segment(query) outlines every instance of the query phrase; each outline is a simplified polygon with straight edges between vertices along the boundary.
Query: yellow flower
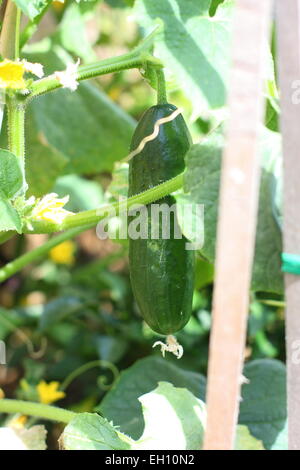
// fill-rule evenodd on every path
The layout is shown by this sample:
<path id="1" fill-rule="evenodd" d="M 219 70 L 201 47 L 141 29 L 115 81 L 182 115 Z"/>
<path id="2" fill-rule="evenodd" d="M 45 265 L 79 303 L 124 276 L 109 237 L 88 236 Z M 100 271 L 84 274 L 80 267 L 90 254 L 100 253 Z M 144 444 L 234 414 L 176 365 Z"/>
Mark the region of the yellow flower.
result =
<path id="1" fill-rule="evenodd" d="M 75 244 L 71 241 L 65 241 L 52 249 L 49 253 L 50 258 L 56 263 L 59 264 L 73 265 L 75 261 L 74 250 L 75 252 Z"/>
<path id="2" fill-rule="evenodd" d="M 41 381 L 40 381 L 36 388 L 37 388 L 38 393 L 39 397 L 39 401 L 44 404 L 49 404 L 61 399 L 65 397 L 65 393 L 62 391 L 57 390 L 59 386 L 59 382 L 53 381 L 49 383 L 47 383 L 43 380 Z"/>
<path id="3" fill-rule="evenodd" d="M 5 396 L 4 392 L 0 387 L 0 399 L 4 398 Z"/>
<path id="4" fill-rule="evenodd" d="M 13 61 L 6 59 L 0 63 L 0 88 L 21 89 L 26 89 L 26 83 L 24 79 L 24 72 L 30 72 L 39 77 L 40 79 L 43 75 L 43 66 L 38 63 L 31 63 L 25 60 L 19 61 Z"/>
<path id="5" fill-rule="evenodd" d="M 71 212 L 64 209 L 63 206 L 69 201 L 69 196 L 65 196 L 64 198 L 59 199 L 56 193 L 48 194 L 38 201 L 32 212 L 32 220 L 44 220 L 60 224 L 64 219 L 68 215 L 72 214 Z"/>
<path id="6" fill-rule="evenodd" d="M 0 63 L 0 87 L 3 88 L 21 89 L 26 88 L 25 81 L 23 77 L 25 72 L 25 65 L 21 62 L 14 62 L 6 59 Z"/>

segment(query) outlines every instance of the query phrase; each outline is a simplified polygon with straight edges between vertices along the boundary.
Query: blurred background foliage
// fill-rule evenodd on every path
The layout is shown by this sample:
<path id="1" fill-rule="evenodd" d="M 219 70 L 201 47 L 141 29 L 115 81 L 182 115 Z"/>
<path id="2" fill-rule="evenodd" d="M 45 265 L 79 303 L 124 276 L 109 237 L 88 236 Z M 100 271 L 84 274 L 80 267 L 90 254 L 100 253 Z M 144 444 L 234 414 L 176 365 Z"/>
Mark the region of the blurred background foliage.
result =
<path id="1" fill-rule="evenodd" d="M 0 366 L 0 387 L 6 396 L 37 400 L 40 381 L 68 383 L 60 405 L 80 411 L 91 411 L 102 400 L 118 372 L 128 368 L 138 359 L 152 355 L 160 356 L 159 350 L 152 350 L 152 344 L 160 338 L 150 330 L 141 319 L 131 291 L 127 260 L 127 246 L 125 241 L 98 240 L 93 229 L 51 251 L 46 259 L 25 269 L 0 286 L 0 339 L 5 341 L 7 349 L 7 367 Z M 137 69 L 105 76 L 80 85 L 77 93 L 61 90 L 33 101 L 27 114 L 26 129 L 28 161 L 27 165 L 30 193 L 39 196 L 53 190 L 61 196 L 70 195 L 69 210 L 76 211 L 91 209 L 126 192 L 126 171 L 114 167 L 115 163 L 127 155 L 134 126 L 144 110 L 155 103 L 156 94 Z M 83 63 L 118 55 L 131 50 L 142 38 L 145 31 L 137 23 L 130 8 L 134 0 L 92 0 L 79 3 L 73 1 L 59 2 L 55 0 L 42 19 L 40 27 L 24 50 L 24 54 L 30 61 L 43 63 L 47 73 L 64 68 L 66 62 L 79 57 Z M 192 319 L 177 336 L 185 351 L 179 367 L 206 375 L 211 313 L 213 266 L 199 256 L 198 255 Z M 274 358 L 284 361 L 284 306 L 281 296 L 262 293 L 252 294 L 245 359 Z M 196 112 L 191 101 L 169 76 L 169 101 L 183 108 L 195 141 L 210 131 L 219 118 L 217 113 Z M 1 247 L 0 260 L 3 264 L 47 240 L 47 235 L 25 235 L 11 240 Z M 49 441 L 53 446 L 61 426 L 47 423 L 50 433 Z M 274 109 L 268 104 L 268 122 L 274 123 Z M 177 366 L 177 359 L 169 354 L 166 361 Z M 1 147 L 5 146 L 6 133 L 2 132 Z M 77 370 L 73 381 L 67 378 Z M 220 2 L 213 2 L 213 12 Z M 96 365 L 97 360 L 106 361 Z"/>

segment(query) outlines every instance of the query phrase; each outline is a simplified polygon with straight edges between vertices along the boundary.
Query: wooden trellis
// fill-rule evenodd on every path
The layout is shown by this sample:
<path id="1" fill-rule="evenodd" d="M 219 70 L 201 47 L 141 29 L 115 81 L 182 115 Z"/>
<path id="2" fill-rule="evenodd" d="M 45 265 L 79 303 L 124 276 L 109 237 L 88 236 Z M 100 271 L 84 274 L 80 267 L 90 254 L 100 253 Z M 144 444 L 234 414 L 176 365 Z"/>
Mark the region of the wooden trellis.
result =
<path id="1" fill-rule="evenodd" d="M 264 116 L 264 90 L 266 71 L 266 45 L 270 35 L 270 25 L 274 4 L 273 0 L 238 0 L 234 25 L 232 53 L 232 68 L 228 100 L 230 116 L 228 122 L 222 167 L 217 244 L 216 273 L 213 306 L 213 323 L 210 346 L 207 398 L 208 418 L 204 449 L 229 450 L 234 448 L 235 430 L 238 416 L 249 300 L 249 292 L 254 250 L 260 175 L 258 143 Z M 284 169 L 284 250 L 290 254 L 300 255 L 300 103 L 296 103 L 293 95 L 298 80 L 300 97 L 300 40 L 299 25 L 300 0 L 276 0 L 276 22 L 278 50 L 278 64 L 281 99 L 281 125 L 283 141 Z M 300 279 L 298 275 L 286 274 L 285 279 L 286 293 L 287 373 L 289 437 L 289 449 L 300 450 L 300 364 L 293 359 L 294 348 L 300 343 Z"/>

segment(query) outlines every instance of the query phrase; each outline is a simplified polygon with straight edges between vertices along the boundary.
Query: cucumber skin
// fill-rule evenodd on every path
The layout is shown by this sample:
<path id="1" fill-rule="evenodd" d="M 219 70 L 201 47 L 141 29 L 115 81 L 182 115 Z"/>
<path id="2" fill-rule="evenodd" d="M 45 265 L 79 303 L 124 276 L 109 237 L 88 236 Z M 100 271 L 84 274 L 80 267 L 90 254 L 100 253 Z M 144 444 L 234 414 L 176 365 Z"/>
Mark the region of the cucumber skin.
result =
<path id="1" fill-rule="evenodd" d="M 141 239 L 133 240 L 129 238 L 129 259 L 130 277 L 134 295 L 142 315 L 147 324 L 156 332 L 165 335 L 172 334 L 184 327 L 191 315 L 194 280 L 194 252 L 186 250 L 185 245 L 187 240 L 183 235 L 181 239 Z M 179 115 L 172 121 L 160 126 L 159 135 L 152 142 L 147 142 L 142 152 L 131 159 L 129 166 L 129 196 L 134 195 L 176 176 L 184 170 L 184 157 L 191 144 L 191 138 L 183 117 Z M 144 113 L 139 122 L 132 139 L 131 146 L 131 151 L 137 148 L 144 137 L 152 133 L 155 122 L 159 119 L 170 115 L 177 108 L 169 104 L 153 106 Z M 174 196 L 167 196 L 154 203 L 171 205 L 176 202 Z M 172 217 L 170 225 L 171 234 L 173 234 L 175 221 Z M 150 230 L 150 219 L 151 213 L 148 205 L 148 230 Z M 129 222 L 133 219 L 129 217 Z"/>

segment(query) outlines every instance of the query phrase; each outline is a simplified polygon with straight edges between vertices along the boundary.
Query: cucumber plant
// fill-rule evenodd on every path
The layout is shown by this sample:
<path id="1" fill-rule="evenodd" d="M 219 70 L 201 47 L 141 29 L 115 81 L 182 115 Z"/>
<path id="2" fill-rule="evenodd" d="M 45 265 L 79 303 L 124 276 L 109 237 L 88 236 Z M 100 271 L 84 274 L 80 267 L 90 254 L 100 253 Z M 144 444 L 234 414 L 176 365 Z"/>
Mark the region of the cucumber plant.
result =
<path id="1" fill-rule="evenodd" d="M 28 431 L 45 437 L 45 430 L 31 425 L 36 418 L 67 424 L 61 443 L 65 449 L 137 450 L 165 445 L 170 449 L 201 450 L 205 425 L 205 391 L 211 303 L 223 135 L 221 123 L 226 115 L 226 88 L 230 62 L 227 48 L 231 42 L 232 0 L 90 0 L 0 0 L 0 123 L 3 119 L 0 147 L 0 242 L 4 265 L 0 267 L 0 283 L 14 294 L 7 300 L 0 289 L 0 299 L 11 304 L 0 308 L 0 360 L 3 340 L 12 340 L 7 355 L 13 381 L 0 394 L 0 421 L 7 428 L 6 413 L 22 425 L 29 415 Z M 277 126 L 271 125 L 268 109 L 263 140 L 264 153 L 256 252 L 253 274 L 247 354 L 256 360 L 245 366 L 244 375 L 250 380 L 243 388 L 236 448 L 260 449 L 286 448 L 285 367 L 278 359 L 283 360 L 282 277 L 280 270 L 281 229 L 279 164 L 280 160 L 280 137 Z M 136 208 L 146 208 L 147 237 L 123 241 L 121 256 L 118 251 L 98 260 L 76 257 L 71 240 L 106 219 L 128 214 L 128 228 L 138 220 Z M 177 200 L 205 205 L 204 244 L 197 253 L 186 248 L 192 224 L 186 232 L 174 207 Z M 278 120 L 278 98 L 271 56 L 266 93 L 272 109 L 272 122 Z M 55 33 L 37 42 L 33 36 L 47 13 L 56 26 Z M 117 178 L 114 164 L 123 160 L 130 162 L 121 167 L 129 181 L 122 180 L 116 197 L 107 190 L 108 173 L 113 187 Z M 99 30 L 93 45 L 86 34 L 86 19 L 92 19 Z M 23 243 L 33 235 L 42 235 L 42 244 L 26 252 Z M 163 234 L 162 206 L 171 214 L 168 238 Z M 76 267 L 60 267 L 52 255 L 56 246 L 55 259 L 61 260 L 60 248 L 66 251 L 63 262 L 75 260 Z M 26 306 L 28 290 L 41 301 L 39 305 Z M 96 375 L 100 366 L 113 376 L 114 386 L 110 389 L 106 374 Z M 122 259 L 122 274 L 109 269 L 112 262 Z M 155 346 L 175 354 L 181 361 L 152 350 Z M 123 50 L 126 45 L 128 51 L 116 56 L 108 48 Z M 189 131 L 180 110 L 181 106 L 189 118 Z M 28 267 L 47 256 L 37 270 Z M 65 408 L 50 405 L 63 398 Z M 126 21 L 134 16 L 138 28 Z M 152 210 L 158 210 L 158 218 L 152 218 Z M 133 297 L 143 318 L 137 314 Z M 120 376 L 118 368 L 128 367 Z M 25 374 L 15 378 L 15 370 Z M 109 30 L 106 18 L 111 13 Z"/>

